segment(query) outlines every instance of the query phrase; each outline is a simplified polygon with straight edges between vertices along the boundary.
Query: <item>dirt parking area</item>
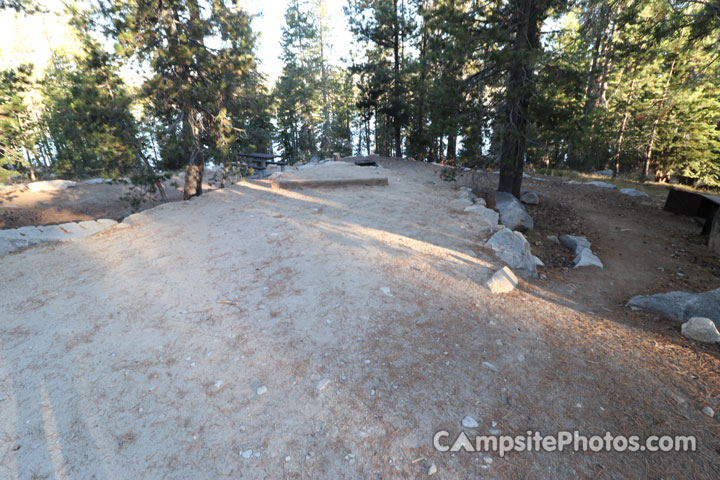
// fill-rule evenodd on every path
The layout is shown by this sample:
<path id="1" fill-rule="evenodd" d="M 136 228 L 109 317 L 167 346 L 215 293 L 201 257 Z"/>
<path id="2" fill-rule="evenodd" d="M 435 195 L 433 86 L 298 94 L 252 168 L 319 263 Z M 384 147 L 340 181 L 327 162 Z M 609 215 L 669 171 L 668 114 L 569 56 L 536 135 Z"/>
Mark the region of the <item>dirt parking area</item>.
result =
<path id="1" fill-rule="evenodd" d="M 483 244 L 488 235 L 467 214 L 454 212 L 448 206 L 470 175 L 445 183 L 438 167 L 409 161 L 382 159 L 389 186 L 279 190 L 264 181 L 245 182 L 186 202 L 168 203 L 129 217 L 118 227 L 77 243 L 39 246 L 0 258 L 0 478 L 423 478 L 435 467 L 434 478 L 717 478 L 720 474 L 719 420 L 701 413 L 705 405 L 720 411 L 720 347 L 692 342 L 679 335 L 679 326 L 623 307 L 632 295 L 678 288 L 703 291 L 719 287 L 718 260 L 705 251 L 693 222 L 661 211 L 661 200 L 626 198 L 616 192 L 551 180 L 528 181 L 525 186 L 540 193 L 540 206 L 529 208 L 537 227 L 528 237 L 535 253 L 547 264 L 540 277 L 505 295 L 492 295 L 483 284 L 502 265 Z M 440 452 L 433 448 L 433 435 L 442 430 L 470 435 L 578 432 L 584 435 L 694 435 L 698 442 L 696 452 L 512 452 L 502 458 L 492 453 Z M 545 238 L 563 233 L 586 234 L 605 269 L 574 270 L 568 254 Z M 467 415 L 478 421 L 475 428 L 460 424 Z"/>

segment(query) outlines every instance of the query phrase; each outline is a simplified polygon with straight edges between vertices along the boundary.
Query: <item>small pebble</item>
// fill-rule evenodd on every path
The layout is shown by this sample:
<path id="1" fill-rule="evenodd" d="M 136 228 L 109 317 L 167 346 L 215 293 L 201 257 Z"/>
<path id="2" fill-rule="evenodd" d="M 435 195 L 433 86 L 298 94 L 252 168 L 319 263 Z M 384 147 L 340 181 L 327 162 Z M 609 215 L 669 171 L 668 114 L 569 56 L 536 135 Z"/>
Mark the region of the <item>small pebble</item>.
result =
<path id="1" fill-rule="evenodd" d="M 253 452 L 250 448 L 249 450 L 243 451 L 242 454 L 243 458 L 245 458 L 247 459 L 251 457 L 253 453 Z"/>
<path id="2" fill-rule="evenodd" d="M 492 464 L 493 462 L 493 461 L 492 457 L 487 456 L 483 459 L 486 464 Z"/>
<path id="3" fill-rule="evenodd" d="M 329 379 L 324 379 L 320 381 L 319 381 L 316 388 L 317 388 L 318 391 L 321 391 L 325 389 L 331 382 Z"/>
<path id="4" fill-rule="evenodd" d="M 268 391 L 267 387 L 263 385 L 261 386 L 259 386 L 256 390 L 256 394 L 259 396 L 266 394 Z"/>
<path id="5" fill-rule="evenodd" d="M 463 418 L 462 422 L 462 426 L 468 428 L 477 428 L 479 425 L 477 421 L 473 418 L 471 416 L 467 416 Z"/>
<path id="6" fill-rule="evenodd" d="M 430 462 L 430 464 L 427 471 L 427 475 L 430 476 L 435 475 L 433 474 L 437 473 L 437 468 L 434 462 Z"/>
<path id="7" fill-rule="evenodd" d="M 709 406 L 705 406 L 702 411 L 703 413 L 711 418 L 714 418 L 714 414 L 715 414 L 714 410 Z"/>

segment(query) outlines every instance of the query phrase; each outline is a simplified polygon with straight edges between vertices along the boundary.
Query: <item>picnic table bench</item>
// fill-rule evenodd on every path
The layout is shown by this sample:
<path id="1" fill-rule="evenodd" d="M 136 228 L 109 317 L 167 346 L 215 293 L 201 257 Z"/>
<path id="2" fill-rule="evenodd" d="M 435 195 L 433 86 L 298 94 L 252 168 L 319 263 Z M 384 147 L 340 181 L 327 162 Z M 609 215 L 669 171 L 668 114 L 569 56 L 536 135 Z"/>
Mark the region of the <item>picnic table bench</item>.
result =
<path id="1" fill-rule="evenodd" d="M 285 171 L 285 167 L 287 166 L 288 162 L 280 160 L 275 160 L 275 158 L 279 158 L 280 155 L 261 153 L 239 153 L 238 155 L 249 159 L 250 164 L 255 171 L 258 172 L 259 178 L 264 178 L 268 163 L 269 164 L 277 165 L 281 167 L 281 171 Z"/>

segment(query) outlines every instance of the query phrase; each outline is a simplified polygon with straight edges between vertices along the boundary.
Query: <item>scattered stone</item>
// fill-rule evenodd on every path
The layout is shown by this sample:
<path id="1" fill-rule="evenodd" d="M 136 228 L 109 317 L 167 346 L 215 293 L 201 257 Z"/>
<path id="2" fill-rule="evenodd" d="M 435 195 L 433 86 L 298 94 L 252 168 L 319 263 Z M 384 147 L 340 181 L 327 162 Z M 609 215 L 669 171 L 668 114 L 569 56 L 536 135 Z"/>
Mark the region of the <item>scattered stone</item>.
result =
<path id="1" fill-rule="evenodd" d="M 32 192 L 55 191 L 74 187 L 78 184 L 75 182 L 67 180 L 52 180 L 48 181 L 41 181 L 29 183 L 26 187 Z"/>
<path id="2" fill-rule="evenodd" d="M 636 296 L 630 299 L 627 306 L 659 315 L 679 323 L 683 323 L 694 317 L 708 318 L 713 321 L 716 327 L 720 326 L 720 288 L 702 293 L 697 293 L 678 291 L 645 296 Z"/>
<path id="3" fill-rule="evenodd" d="M 112 181 L 111 179 L 99 178 L 92 178 L 94 179 L 89 179 L 82 182 L 80 183 L 84 184 L 88 184 L 90 185 L 94 184 L 98 184 L 111 183 Z"/>
<path id="4" fill-rule="evenodd" d="M 706 343 L 720 343 L 720 333 L 713 321 L 707 318 L 697 317 L 693 317 L 681 326 L 681 331 L 682 335 L 691 339 Z"/>
<path id="5" fill-rule="evenodd" d="M 599 258 L 588 248 L 585 248 L 580 251 L 580 253 L 574 258 L 575 268 L 590 266 L 594 266 L 598 267 L 602 269 L 603 265 Z"/>
<path id="6" fill-rule="evenodd" d="M 242 452 L 242 457 L 246 459 L 248 459 L 252 457 L 253 451 L 250 449 L 249 449 Z"/>
<path id="7" fill-rule="evenodd" d="M 467 416 L 463 418 L 462 422 L 462 426 L 466 428 L 478 428 L 479 426 L 478 422 L 473 418 L 471 416 Z"/>
<path id="8" fill-rule="evenodd" d="M 714 410 L 709 406 L 705 406 L 702 410 L 703 413 L 711 418 L 714 418 L 714 414 L 715 414 Z"/>
<path id="9" fill-rule="evenodd" d="M 520 232 L 513 232 L 508 228 L 504 228 L 493 235 L 486 244 L 486 246 L 492 248 L 495 254 L 505 263 L 526 278 L 537 278 L 537 266 L 542 263 L 538 258 L 532 255 L 530 244 Z"/>
<path id="10" fill-rule="evenodd" d="M 492 457 L 488 456 L 485 456 L 484 459 L 483 459 L 486 464 L 492 464 L 493 462 L 493 461 Z"/>
<path id="11" fill-rule="evenodd" d="M 256 390 L 256 394 L 259 396 L 261 396 L 267 393 L 268 391 L 267 387 L 263 385 L 260 385 Z"/>
<path id="12" fill-rule="evenodd" d="M 492 293 L 496 294 L 507 293 L 515 289 L 518 283 L 518 279 L 514 274 L 511 269 L 506 266 L 494 273 L 492 277 L 486 282 L 486 285 Z"/>
<path id="13" fill-rule="evenodd" d="M 322 391 L 332 382 L 328 379 L 323 379 L 319 381 L 316 387 L 318 391 Z"/>
<path id="14" fill-rule="evenodd" d="M 589 185 L 603 188 L 612 189 L 617 189 L 616 185 L 598 181 L 593 181 L 591 182 L 586 182 L 585 185 Z"/>
<path id="15" fill-rule="evenodd" d="M 390 288 L 385 286 L 386 287 L 380 287 L 380 291 L 386 295 L 390 297 L 394 297 L 393 296 L 391 293 Z"/>
<path id="16" fill-rule="evenodd" d="M 504 192 L 495 192 L 496 209 L 500 214 L 500 222 L 507 227 L 512 230 L 524 231 L 533 229 L 534 225 L 532 217 L 529 215 L 520 201 L 510 193 Z"/>
<path id="17" fill-rule="evenodd" d="M 532 191 L 525 191 L 521 193 L 520 200 L 523 203 L 530 205 L 538 205 L 539 203 L 539 199 L 538 194 Z"/>
<path id="18" fill-rule="evenodd" d="M 496 372 L 499 371 L 498 367 L 491 363 L 483 360 L 482 365 Z"/>
<path id="19" fill-rule="evenodd" d="M 613 177 L 614 175 L 614 171 L 609 169 L 605 169 L 607 170 L 601 170 L 596 172 L 596 175 L 601 176 L 609 177 Z"/>
<path id="20" fill-rule="evenodd" d="M 558 238 L 561 243 L 572 251 L 577 255 L 584 249 L 591 247 L 591 243 L 583 236 L 576 236 L 564 234 Z"/>
<path id="21" fill-rule="evenodd" d="M 558 244 L 560 244 L 559 238 L 555 235 L 550 235 L 546 236 L 546 238 L 553 243 Z"/>
<path id="22" fill-rule="evenodd" d="M 622 194 L 635 197 L 646 197 L 650 196 L 648 194 L 638 190 L 630 188 L 624 188 L 619 190 L 621 194 Z"/>
<path id="23" fill-rule="evenodd" d="M 462 199 L 458 199 L 451 201 L 449 205 L 451 209 L 458 212 L 462 212 L 465 208 L 473 205 L 473 203 L 470 199 L 460 198 Z"/>
<path id="24" fill-rule="evenodd" d="M 434 462 L 430 462 L 430 463 L 427 470 L 427 475 L 430 476 L 431 476 L 437 473 L 437 468 Z"/>
<path id="25" fill-rule="evenodd" d="M 487 204 L 485 199 L 481 197 L 476 197 L 472 200 L 473 202 L 473 203 L 477 205 L 486 206 Z"/>

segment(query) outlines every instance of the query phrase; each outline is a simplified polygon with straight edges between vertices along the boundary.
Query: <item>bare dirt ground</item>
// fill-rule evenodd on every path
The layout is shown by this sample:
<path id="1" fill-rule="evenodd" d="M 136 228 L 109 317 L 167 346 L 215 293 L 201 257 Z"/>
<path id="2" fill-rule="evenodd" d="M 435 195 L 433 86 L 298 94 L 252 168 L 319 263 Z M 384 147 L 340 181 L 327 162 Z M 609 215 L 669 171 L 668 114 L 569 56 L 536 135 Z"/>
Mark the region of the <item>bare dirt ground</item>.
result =
<path id="1" fill-rule="evenodd" d="M 431 461 L 438 467 L 434 478 L 717 478 L 720 474 L 719 423 L 699 411 L 706 405 L 720 411 L 720 348 L 686 341 L 675 324 L 624 308 L 623 303 L 634 294 L 674 289 L 707 290 L 720 286 L 717 260 L 703 250 L 693 221 L 662 212 L 659 200 L 622 197 L 618 192 L 548 181 L 529 181 L 524 185 L 541 193 L 541 205 L 530 209 L 538 226 L 529 236 L 536 254 L 548 264 L 540 278 L 505 296 L 492 296 L 482 283 L 500 266 L 469 217 L 446 207 L 467 177 L 455 183 L 440 181 L 438 168 L 409 161 L 383 160 L 390 186 L 291 191 L 271 190 L 267 182 L 247 182 L 186 202 L 170 203 L 128 218 L 127 225 L 77 243 L 39 246 L 0 259 L 0 478 L 423 478 Z M 436 452 L 431 445 L 436 430 L 486 434 L 493 424 L 505 434 L 521 435 L 530 430 L 547 434 L 576 429 L 584 435 L 696 435 L 698 451 L 682 453 L 510 453 L 504 459 L 492 454 Z M 569 255 L 544 237 L 564 233 L 586 234 L 606 269 L 572 270 Z M 462 428 L 460 421 L 469 414 L 479 421 L 478 429 Z"/>

